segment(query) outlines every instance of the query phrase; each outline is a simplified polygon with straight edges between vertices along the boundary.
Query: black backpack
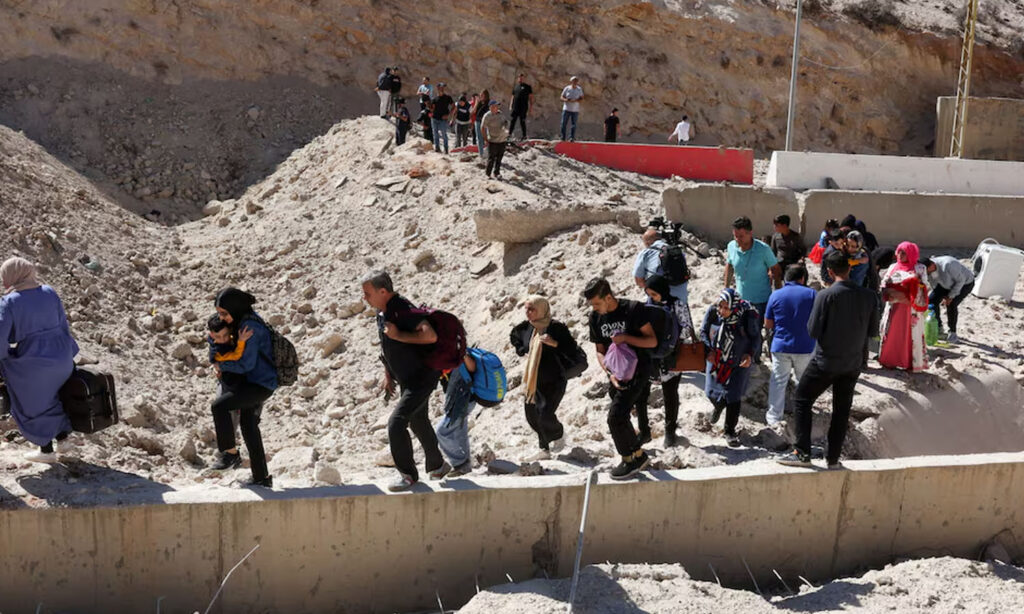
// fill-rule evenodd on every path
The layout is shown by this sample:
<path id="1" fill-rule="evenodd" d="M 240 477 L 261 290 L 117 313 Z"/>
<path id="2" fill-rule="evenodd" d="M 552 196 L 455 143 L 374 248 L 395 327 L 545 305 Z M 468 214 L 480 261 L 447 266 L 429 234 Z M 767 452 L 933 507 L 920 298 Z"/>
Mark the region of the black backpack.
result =
<path id="1" fill-rule="evenodd" d="M 683 246 L 678 244 L 666 244 L 660 248 L 659 257 L 662 274 L 671 285 L 679 285 L 688 282 L 690 277 Z"/>
<path id="2" fill-rule="evenodd" d="M 669 308 L 656 305 L 644 305 L 645 312 L 654 330 L 658 343 L 656 347 L 650 350 L 652 356 L 656 359 L 662 359 L 674 354 L 679 340 L 680 327 L 676 318 Z"/>
<path id="3" fill-rule="evenodd" d="M 112 375 L 88 368 L 76 367 L 59 391 L 58 396 L 74 431 L 88 434 L 100 431 L 119 422 L 119 415 L 117 407 L 115 383 Z"/>
<path id="4" fill-rule="evenodd" d="M 588 360 L 585 352 L 578 344 L 574 344 L 574 346 L 570 352 L 560 352 L 556 354 L 559 365 L 562 369 L 563 375 L 567 380 L 576 378 L 582 375 L 588 367 Z"/>
<path id="5" fill-rule="evenodd" d="M 279 386 L 293 386 L 298 380 L 299 361 L 295 347 L 288 339 L 259 317 L 252 315 L 253 319 L 257 320 L 266 327 L 270 334 L 273 361 Z"/>

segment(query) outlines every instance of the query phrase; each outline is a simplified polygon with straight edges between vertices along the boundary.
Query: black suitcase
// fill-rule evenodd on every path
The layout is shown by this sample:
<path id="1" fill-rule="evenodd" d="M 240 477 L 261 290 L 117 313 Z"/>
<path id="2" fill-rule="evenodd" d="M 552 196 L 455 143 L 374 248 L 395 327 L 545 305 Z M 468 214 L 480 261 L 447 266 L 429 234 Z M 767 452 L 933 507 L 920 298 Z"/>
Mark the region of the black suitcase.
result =
<path id="1" fill-rule="evenodd" d="M 59 396 L 74 431 L 88 434 L 97 432 L 117 423 L 120 419 L 117 409 L 114 379 L 112 375 L 86 368 L 76 367 L 67 381 L 59 391 Z"/>

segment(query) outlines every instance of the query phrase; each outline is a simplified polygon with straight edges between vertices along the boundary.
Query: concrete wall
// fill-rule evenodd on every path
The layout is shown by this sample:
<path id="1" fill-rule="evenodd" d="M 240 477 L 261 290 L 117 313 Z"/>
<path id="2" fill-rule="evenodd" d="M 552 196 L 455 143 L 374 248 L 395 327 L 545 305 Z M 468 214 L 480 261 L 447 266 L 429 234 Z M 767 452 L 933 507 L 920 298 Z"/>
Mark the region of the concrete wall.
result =
<path id="1" fill-rule="evenodd" d="M 484 209 L 473 212 L 475 226 L 479 240 L 512 243 L 527 243 L 539 240 L 557 231 L 585 224 L 616 223 L 637 230 L 642 230 L 638 211 L 622 208 L 581 208 L 577 209 Z"/>
<path id="2" fill-rule="evenodd" d="M 669 188 L 662 192 L 662 202 L 666 217 L 673 221 L 683 222 L 686 227 L 716 241 L 725 242 L 732 240 L 731 223 L 736 217 L 747 216 L 752 220 L 755 237 L 772 232 L 772 221 L 777 214 L 789 214 L 794 229 L 799 229 L 800 213 L 795 195 L 791 190 L 767 189 L 744 186 L 701 185 L 681 189 Z"/>
<path id="3" fill-rule="evenodd" d="M 767 181 L 769 187 L 784 187 L 797 190 L 826 188 L 826 178 L 830 176 L 843 190 L 868 190 L 938 192 L 986 195 L 1024 195 L 1024 163 L 977 160 L 821 153 L 776 151 L 772 154 Z"/>
<path id="4" fill-rule="evenodd" d="M 503 583 L 506 572 L 519 581 L 544 568 L 551 576 L 567 576 L 571 570 L 583 493 L 581 475 L 527 479 L 478 478 L 453 481 L 450 490 L 387 497 L 371 486 L 326 489 L 320 493 L 350 495 L 300 499 L 274 492 L 271 500 L 87 509 L 17 510 L 0 512 L 0 609 L 32 612 L 40 601 L 50 610 L 85 612 L 153 611 L 157 597 L 164 596 L 163 612 L 202 611 L 223 575 L 257 542 L 262 547 L 230 579 L 215 612 L 393 612 L 435 608 L 438 593 L 448 609 L 461 604 L 480 586 Z M 603 480 L 593 490 L 583 562 L 680 562 L 697 578 L 710 579 L 709 562 L 727 584 L 750 587 L 743 558 L 763 585 L 775 584 L 772 568 L 797 585 L 796 575 L 823 579 L 890 562 L 895 558 L 943 554 L 974 557 L 985 542 L 1003 531 L 1011 557 L 1024 554 L 1024 453 L 851 462 L 849 471 L 788 470 L 772 464 L 654 473 L 654 479 L 616 485 Z"/>
<path id="5" fill-rule="evenodd" d="M 1024 197 L 954 195 L 956 194 L 921 194 L 898 192 L 870 192 L 835 190 L 812 190 L 807 192 L 804 203 L 805 227 L 812 230 L 804 236 L 810 242 L 814 241 L 828 218 L 840 219 L 850 213 L 865 221 L 869 230 L 875 234 L 880 244 L 893 246 L 908 239 L 923 247 L 950 247 L 973 248 L 985 238 L 991 237 L 1006 245 L 1024 248 Z"/>
<path id="6" fill-rule="evenodd" d="M 970 97 L 968 105 L 963 157 L 975 159 L 1013 161 L 1024 161 L 1024 100 L 1005 98 L 980 98 Z M 935 152 L 936 157 L 946 157 L 949 153 L 953 116 L 955 108 L 956 97 L 938 97 L 937 102 L 937 114 Z"/>

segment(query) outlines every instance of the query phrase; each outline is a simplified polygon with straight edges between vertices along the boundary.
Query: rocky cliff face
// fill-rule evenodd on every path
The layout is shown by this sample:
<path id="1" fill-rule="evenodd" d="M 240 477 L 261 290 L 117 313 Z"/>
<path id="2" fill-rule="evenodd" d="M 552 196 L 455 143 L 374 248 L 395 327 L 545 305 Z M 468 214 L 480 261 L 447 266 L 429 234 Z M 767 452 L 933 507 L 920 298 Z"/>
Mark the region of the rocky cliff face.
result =
<path id="1" fill-rule="evenodd" d="M 0 1 L 0 57 L 22 62 L 18 83 L 8 79 L 8 91 L 25 88 L 24 64 L 40 57 L 60 58 L 79 75 L 98 65 L 127 73 L 143 83 L 131 89 L 162 88 L 186 97 L 201 80 L 214 99 L 237 101 L 240 128 L 251 129 L 259 117 L 243 117 L 249 105 L 272 106 L 280 84 L 254 94 L 252 85 L 287 77 L 295 94 L 318 88 L 329 93 L 310 109 L 319 119 L 315 129 L 293 130 L 304 140 L 325 126 L 326 118 L 374 111 L 374 79 L 384 64 L 403 66 L 407 93 L 426 75 L 449 82 L 457 92 L 489 89 L 493 97 L 507 98 L 516 71 L 526 70 L 537 94 L 533 132 L 550 137 L 557 127 L 559 91 L 571 73 L 580 76 L 587 95 L 582 118 L 582 138 L 600 138 L 600 122 L 611 107 L 619 107 L 626 139 L 662 141 L 683 112 L 694 118 L 698 144 L 750 146 L 764 151 L 783 146 L 793 24 L 792 8 L 738 0 L 637 2 L 518 0 L 454 2 L 385 0 L 99 0 L 83 3 L 64 0 Z M 887 0 L 809 0 L 803 31 L 795 147 L 821 150 L 924 154 L 934 136 L 935 97 L 954 91 L 959 52 L 956 9 L 927 1 L 911 5 Z M 981 31 L 994 45 L 978 49 L 973 94 L 1020 96 L 1024 59 L 1009 46 L 1023 11 L 1010 1 L 982 17 L 994 26 Z M 35 116 L 40 140 L 47 145 L 47 122 L 30 113 L 32 94 L 6 99 L 0 93 L 0 120 L 16 127 Z M 203 183 L 178 197 L 185 203 L 237 192 L 240 187 L 213 177 L 213 188 Z M 156 122 L 151 141 L 163 142 L 159 105 L 148 111 L 142 103 L 136 111 L 142 121 Z M 105 135 L 102 113 L 84 112 L 75 124 Z M 208 135 L 210 128 L 201 115 L 183 119 L 186 132 Z M 295 96 L 286 125 L 302 124 L 303 96 Z M 278 142 L 285 133 L 263 125 L 261 139 Z M 252 166 L 260 140 L 235 165 Z M 139 198 L 155 198 L 137 185 L 130 181 L 130 193 Z M 153 185 L 149 192 L 168 194 L 166 186 Z M 248 83 L 246 96 L 236 96 L 241 83 Z M 32 77 L 45 80 L 51 71 L 38 71 Z"/>

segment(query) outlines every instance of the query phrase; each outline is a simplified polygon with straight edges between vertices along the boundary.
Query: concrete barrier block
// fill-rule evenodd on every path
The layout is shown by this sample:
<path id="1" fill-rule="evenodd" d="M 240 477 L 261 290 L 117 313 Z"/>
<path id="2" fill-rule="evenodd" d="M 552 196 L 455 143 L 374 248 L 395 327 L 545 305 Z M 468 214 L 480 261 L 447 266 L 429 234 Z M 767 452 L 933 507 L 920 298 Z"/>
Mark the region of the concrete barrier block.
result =
<path id="1" fill-rule="evenodd" d="M 793 191 L 785 189 L 768 189 L 749 186 L 699 185 L 681 189 L 671 188 L 662 191 L 662 202 L 666 217 L 673 221 L 683 222 L 684 226 L 716 241 L 724 243 L 732 240 L 731 224 L 736 217 L 746 216 L 752 220 L 755 238 L 773 233 L 773 217 L 782 214 L 790 215 L 793 229 L 800 229 L 800 209 Z"/>
<path id="2" fill-rule="evenodd" d="M 832 178 L 841 190 L 862 190 L 940 192 L 955 194 L 998 195 L 1018 196 L 1024 194 L 1024 163 L 1002 161 L 804 152 L 775 151 L 772 155 L 766 182 L 768 186 L 801 190 L 826 188 L 826 178 Z"/>
<path id="3" fill-rule="evenodd" d="M 579 142 L 562 142 L 557 143 L 554 148 L 555 152 L 584 162 L 621 170 L 635 172 L 651 176 L 668 178 L 674 176 L 700 181 L 727 181 L 746 184 L 753 184 L 753 150 L 737 148 L 617 143 Z"/>
<path id="4" fill-rule="evenodd" d="M 616 223 L 638 231 L 641 231 L 639 211 L 620 208 L 594 208 L 562 209 L 553 208 L 549 209 L 488 209 L 474 211 L 474 222 L 476 226 L 477 236 L 480 240 L 510 243 L 528 243 L 540 240 L 554 232 L 586 224 Z"/>
<path id="5" fill-rule="evenodd" d="M 1024 248 L 1024 197 L 963 195 L 959 194 L 923 194 L 899 192 L 876 192 L 837 190 L 809 190 L 803 203 L 805 224 L 809 231 L 803 234 L 809 245 L 813 245 L 828 218 L 842 219 L 848 213 L 865 222 L 869 230 L 875 234 L 880 244 L 894 246 L 903 241 L 912 241 L 923 247 L 972 248 L 989 236 L 1006 245 Z"/>

